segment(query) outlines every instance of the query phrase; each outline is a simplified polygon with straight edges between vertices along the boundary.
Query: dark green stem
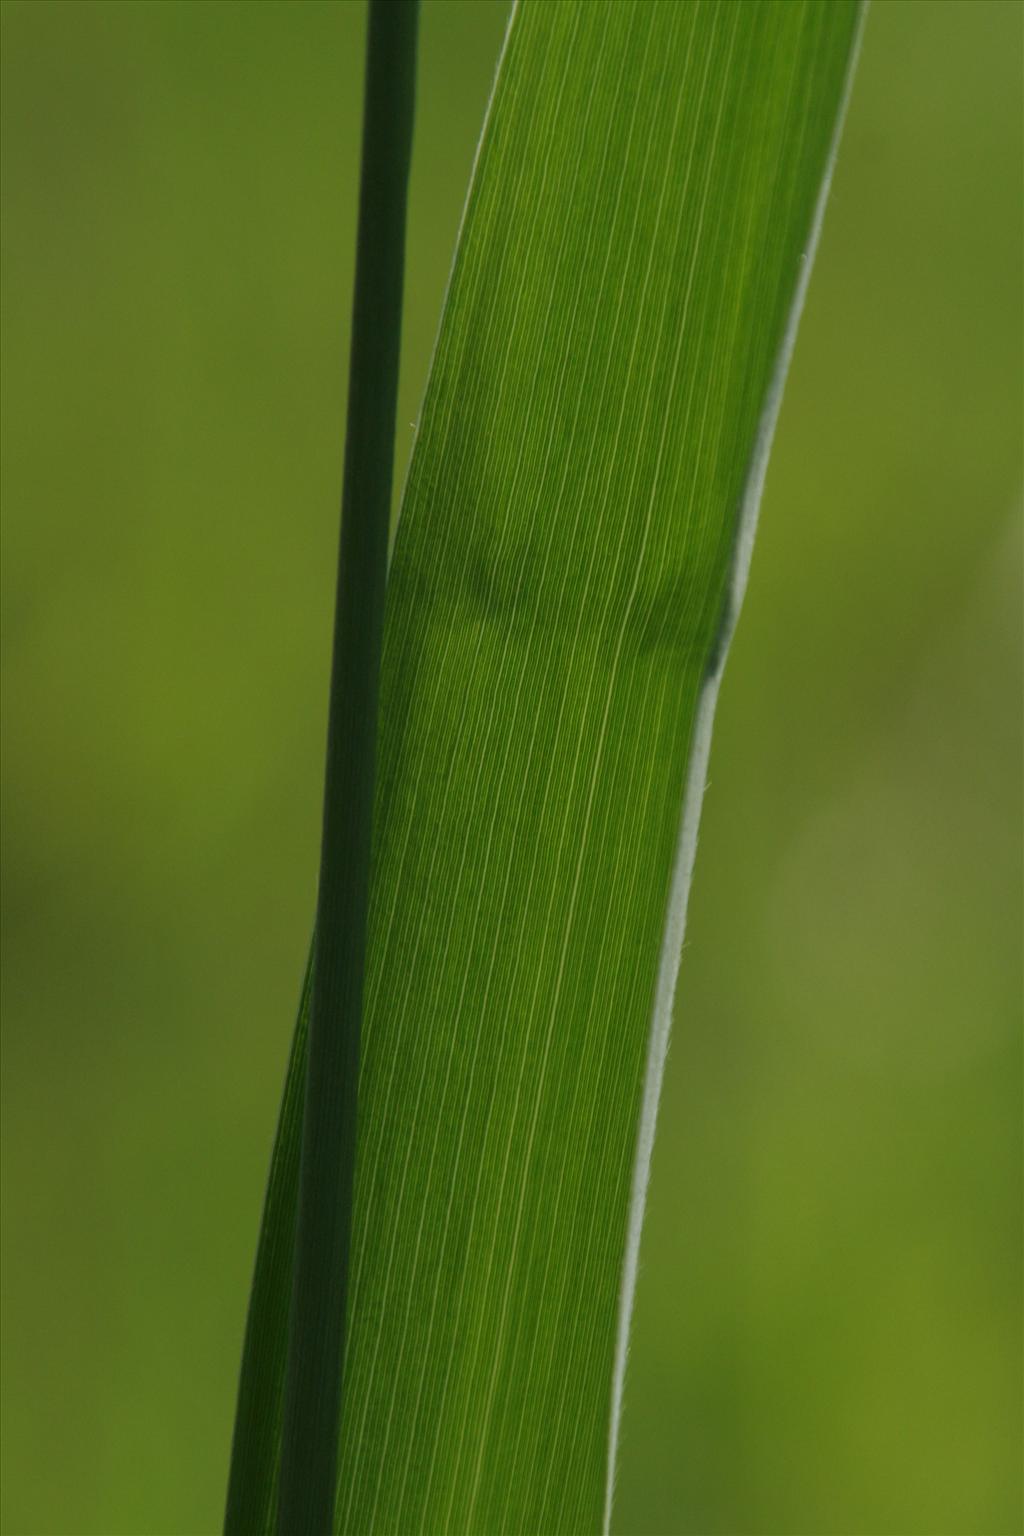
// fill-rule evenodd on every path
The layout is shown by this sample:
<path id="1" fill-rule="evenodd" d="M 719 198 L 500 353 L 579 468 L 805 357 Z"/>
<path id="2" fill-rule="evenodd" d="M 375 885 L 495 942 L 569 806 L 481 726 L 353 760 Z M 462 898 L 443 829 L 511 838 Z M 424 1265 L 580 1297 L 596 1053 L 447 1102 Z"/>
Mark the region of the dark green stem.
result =
<path id="1" fill-rule="evenodd" d="M 341 531 L 328 731 L 323 829 L 289 1345 L 285 1391 L 278 1510 L 278 1536 L 329 1536 L 334 1516 L 356 1141 L 357 1098 L 370 865 L 379 676 L 393 462 L 403 279 L 406 199 L 412 133 L 417 15 L 417 0 L 370 0 L 356 276 Z"/>

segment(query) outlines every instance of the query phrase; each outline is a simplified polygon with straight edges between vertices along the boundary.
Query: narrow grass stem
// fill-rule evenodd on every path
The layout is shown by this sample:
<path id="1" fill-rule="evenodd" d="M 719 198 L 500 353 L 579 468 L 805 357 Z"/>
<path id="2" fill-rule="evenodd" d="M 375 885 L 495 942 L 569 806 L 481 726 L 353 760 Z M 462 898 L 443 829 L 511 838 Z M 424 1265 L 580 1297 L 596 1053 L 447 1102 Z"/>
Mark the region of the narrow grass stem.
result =
<path id="1" fill-rule="evenodd" d="M 370 0 L 358 239 L 341 530 L 328 730 L 322 845 L 297 1225 L 278 1503 L 278 1536 L 328 1536 L 333 1523 L 348 1281 L 380 663 L 400 341 L 407 183 L 411 151 L 418 0 Z"/>

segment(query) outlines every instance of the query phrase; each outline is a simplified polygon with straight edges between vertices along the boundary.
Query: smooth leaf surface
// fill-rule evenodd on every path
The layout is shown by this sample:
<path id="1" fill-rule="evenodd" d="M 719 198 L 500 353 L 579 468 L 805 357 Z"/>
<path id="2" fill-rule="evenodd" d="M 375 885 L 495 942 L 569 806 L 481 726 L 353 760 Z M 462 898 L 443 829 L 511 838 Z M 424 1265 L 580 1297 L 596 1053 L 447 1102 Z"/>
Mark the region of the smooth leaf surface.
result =
<path id="1" fill-rule="evenodd" d="M 354 1218 L 336 1529 L 347 1532 L 594 1532 L 607 1520 L 639 1228 L 717 685 L 741 593 L 778 394 L 817 226 L 860 20 L 854 0 L 695 4 L 674 0 L 522 0 L 510 28 L 476 168 L 394 547 L 387 599 Z M 244 1357 L 228 1529 L 271 1529 L 288 1296 L 304 1025 L 300 1020 L 266 1209 Z"/>

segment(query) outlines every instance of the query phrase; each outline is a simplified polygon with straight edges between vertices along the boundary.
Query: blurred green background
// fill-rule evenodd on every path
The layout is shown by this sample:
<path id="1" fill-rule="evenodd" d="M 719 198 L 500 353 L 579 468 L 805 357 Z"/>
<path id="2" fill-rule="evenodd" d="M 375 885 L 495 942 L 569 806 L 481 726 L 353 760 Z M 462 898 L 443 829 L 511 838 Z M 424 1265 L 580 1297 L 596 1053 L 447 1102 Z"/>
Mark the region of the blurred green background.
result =
<path id="1" fill-rule="evenodd" d="M 221 1517 L 236 1374 L 262 1191 L 314 898 L 353 247 L 364 13 L 357 4 L 2 5 L 3 1240 L 2 1521 L 6 1533 L 212 1533 Z M 615 1524 L 622 1536 L 693 1533 L 1005 1533 L 1022 1526 L 1022 784 L 1021 634 L 1022 8 L 1014 3 L 882 0 L 874 6 L 768 482 L 752 582 L 721 699 L 642 1259 Z M 407 457 L 472 154 L 504 23 L 504 3 L 426 0 L 412 197 L 399 459 Z"/>

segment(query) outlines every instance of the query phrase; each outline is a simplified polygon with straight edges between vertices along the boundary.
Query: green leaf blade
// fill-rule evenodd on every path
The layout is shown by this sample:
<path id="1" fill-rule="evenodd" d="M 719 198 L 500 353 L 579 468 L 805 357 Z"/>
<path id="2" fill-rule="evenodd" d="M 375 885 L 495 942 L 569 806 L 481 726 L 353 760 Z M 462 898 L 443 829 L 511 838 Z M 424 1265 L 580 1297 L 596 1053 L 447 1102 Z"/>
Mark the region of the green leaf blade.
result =
<path id="1" fill-rule="evenodd" d="M 635 1252 L 659 1074 L 656 1001 L 667 1030 L 715 687 L 742 587 L 750 519 L 778 394 L 779 368 L 839 120 L 861 10 L 845 0 L 792 0 L 786 4 L 524 2 L 512 22 L 470 198 L 405 497 L 388 586 L 337 1530 L 342 1531 L 596 1531 L 606 1521 Z"/>

